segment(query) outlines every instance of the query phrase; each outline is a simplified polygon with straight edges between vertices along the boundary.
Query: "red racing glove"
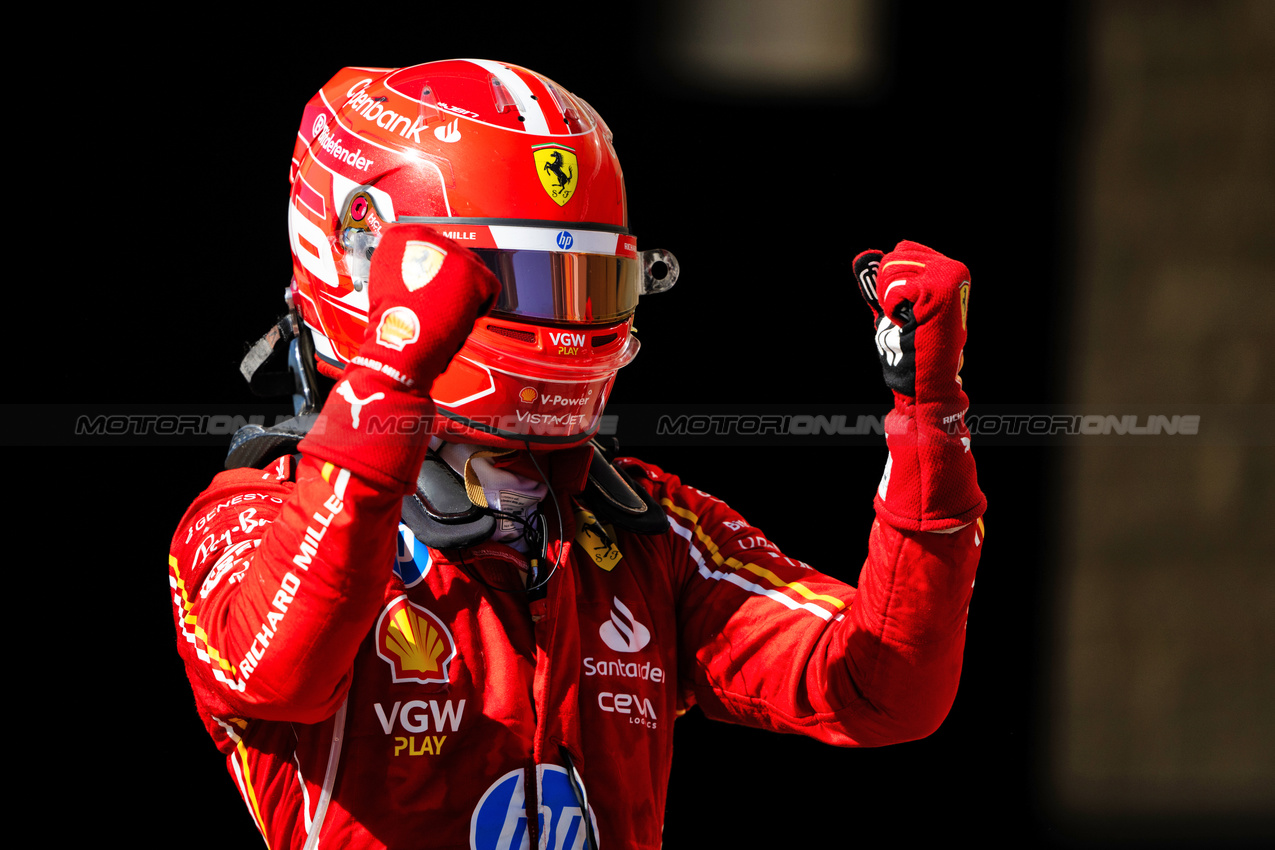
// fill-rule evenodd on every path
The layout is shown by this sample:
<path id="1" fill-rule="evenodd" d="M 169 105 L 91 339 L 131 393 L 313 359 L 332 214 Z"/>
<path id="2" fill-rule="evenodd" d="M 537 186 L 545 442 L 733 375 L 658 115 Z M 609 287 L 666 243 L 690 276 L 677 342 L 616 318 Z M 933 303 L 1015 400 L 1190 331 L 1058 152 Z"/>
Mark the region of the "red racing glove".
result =
<path id="1" fill-rule="evenodd" d="M 986 501 L 978 486 L 969 433 L 963 420 L 969 404 L 959 373 L 963 361 L 970 280 L 968 268 L 920 244 L 903 241 L 890 254 L 867 250 L 856 257 L 852 268 L 873 314 L 877 346 L 886 384 L 894 392 L 895 406 L 884 422 L 889 455 L 875 500 L 877 515 L 896 527 L 908 530 L 940 531 L 953 529 L 973 521 L 985 511 Z"/>
<path id="2" fill-rule="evenodd" d="M 331 462 L 387 489 L 413 493 L 417 475 L 433 430 L 435 409 L 428 393 L 434 381 L 465 342 L 477 318 L 490 309 L 500 291 L 500 283 L 474 254 L 422 224 L 400 224 L 386 228 L 372 256 L 369 280 L 369 320 L 363 344 L 328 397 L 320 416 L 299 450 Z"/>

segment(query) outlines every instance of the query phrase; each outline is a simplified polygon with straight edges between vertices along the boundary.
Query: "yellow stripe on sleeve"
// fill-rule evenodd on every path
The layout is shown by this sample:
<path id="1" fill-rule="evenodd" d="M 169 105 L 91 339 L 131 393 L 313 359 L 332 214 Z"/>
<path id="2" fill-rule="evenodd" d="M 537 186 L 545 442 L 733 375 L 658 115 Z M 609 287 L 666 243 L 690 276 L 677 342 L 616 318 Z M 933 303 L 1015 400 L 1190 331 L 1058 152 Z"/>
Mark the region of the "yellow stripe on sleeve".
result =
<path id="1" fill-rule="evenodd" d="M 193 603 L 189 599 L 184 581 L 180 574 L 178 561 L 170 552 L 169 559 L 169 565 L 175 580 L 175 586 L 181 598 L 182 610 L 183 615 L 181 619 L 183 624 L 190 627 L 190 631 L 197 640 L 202 642 L 204 651 L 221 669 L 229 671 L 237 677 L 238 673 L 236 666 L 224 658 L 213 645 L 209 644 L 207 633 L 198 625 L 196 616 L 189 613 L 193 607 Z"/>
<path id="2" fill-rule="evenodd" d="M 240 739 L 237 743 L 237 750 L 239 754 L 246 788 L 253 813 L 266 844 L 268 850 L 270 847 L 267 833 L 253 787 L 251 774 L 249 766 L 247 748 Z"/>
<path id="3" fill-rule="evenodd" d="M 778 587 L 790 589 L 809 600 L 826 602 L 840 609 L 845 607 L 845 603 L 836 597 L 816 593 L 801 583 L 785 581 L 769 570 L 755 564 L 741 562 L 732 557 L 728 558 L 721 556 L 717 545 L 703 530 L 699 523 L 699 517 L 691 511 L 673 504 L 670 499 L 664 498 L 660 503 L 676 514 L 691 521 L 694 533 L 708 551 L 714 562 L 719 566 L 725 566 L 735 571 L 743 569 L 766 579 Z"/>

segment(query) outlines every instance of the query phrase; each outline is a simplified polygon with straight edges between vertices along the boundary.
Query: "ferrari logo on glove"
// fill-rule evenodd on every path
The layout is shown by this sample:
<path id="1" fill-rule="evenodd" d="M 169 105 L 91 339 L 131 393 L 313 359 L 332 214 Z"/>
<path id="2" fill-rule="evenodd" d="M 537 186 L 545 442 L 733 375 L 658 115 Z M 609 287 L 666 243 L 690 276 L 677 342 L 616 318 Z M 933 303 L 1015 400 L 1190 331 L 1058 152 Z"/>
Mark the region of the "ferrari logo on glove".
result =
<path id="1" fill-rule="evenodd" d="M 427 242 L 411 240 L 406 243 L 401 266 L 401 272 L 403 283 L 409 292 L 417 291 L 432 281 L 440 270 L 447 255 L 445 250 Z"/>

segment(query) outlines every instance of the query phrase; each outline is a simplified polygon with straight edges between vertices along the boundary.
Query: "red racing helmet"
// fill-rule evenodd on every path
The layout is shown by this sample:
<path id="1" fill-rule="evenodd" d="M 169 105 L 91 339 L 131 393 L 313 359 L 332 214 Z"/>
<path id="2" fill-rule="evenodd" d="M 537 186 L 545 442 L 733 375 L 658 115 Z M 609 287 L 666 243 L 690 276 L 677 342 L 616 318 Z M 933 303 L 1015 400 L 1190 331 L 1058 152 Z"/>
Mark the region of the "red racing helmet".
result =
<path id="1" fill-rule="evenodd" d="M 508 447 L 568 447 L 587 441 L 596 431 L 617 371 L 632 360 L 639 348 L 631 320 L 640 295 L 669 289 L 677 278 L 677 262 L 668 251 L 639 251 L 629 231 L 623 177 L 608 127 L 590 106 L 543 76 L 517 66 L 485 60 L 446 60 L 397 69 L 345 67 L 307 103 L 295 146 L 290 176 L 289 235 L 295 273 L 289 296 L 310 335 L 319 371 L 337 378 L 361 346 L 367 325 L 370 258 L 384 226 L 397 222 L 422 222 L 475 252 L 502 282 L 502 292 L 491 314 L 480 318 L 460 351 L 430 389 L 449 439 Z"/>

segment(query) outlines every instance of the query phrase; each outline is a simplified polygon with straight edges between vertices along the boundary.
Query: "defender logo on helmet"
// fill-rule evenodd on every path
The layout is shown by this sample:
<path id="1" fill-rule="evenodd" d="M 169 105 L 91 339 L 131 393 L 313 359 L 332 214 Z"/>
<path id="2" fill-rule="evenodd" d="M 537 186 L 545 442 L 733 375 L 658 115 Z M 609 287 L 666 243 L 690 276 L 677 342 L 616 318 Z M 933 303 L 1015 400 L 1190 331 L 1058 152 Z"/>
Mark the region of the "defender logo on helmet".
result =
<path id="1" fill-rule="evenodd" d="M 572 197 L 577 183 L 578 167 L 574 149 L 563 145 L 549 144 L 537 146 L 532 148 L 539 178 L 544 189 L 559 207 L 563 205 Z"/>

